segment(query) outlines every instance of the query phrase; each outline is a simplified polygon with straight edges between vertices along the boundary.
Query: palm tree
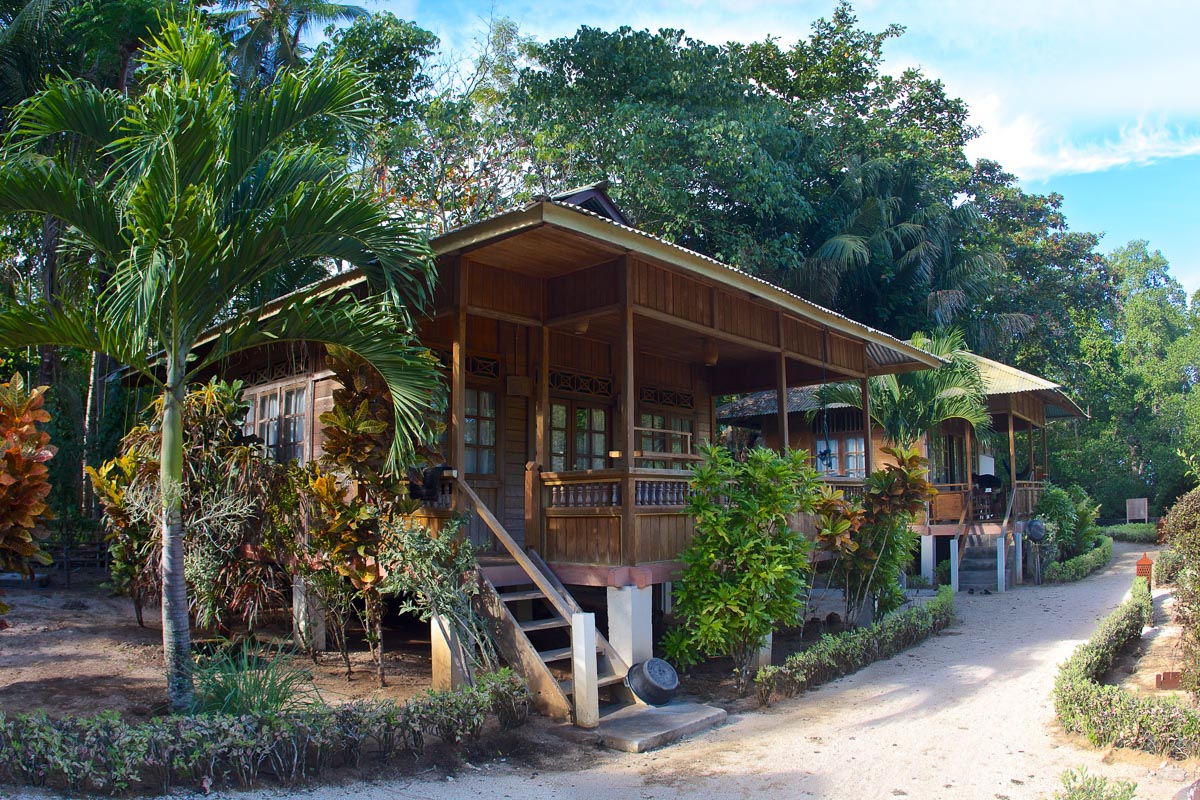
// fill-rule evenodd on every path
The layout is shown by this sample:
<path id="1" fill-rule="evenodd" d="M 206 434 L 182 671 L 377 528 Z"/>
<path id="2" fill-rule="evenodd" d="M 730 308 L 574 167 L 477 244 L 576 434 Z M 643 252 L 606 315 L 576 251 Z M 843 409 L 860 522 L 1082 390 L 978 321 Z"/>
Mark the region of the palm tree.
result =
<path id="1" fill-rule="evenodd" d="M 951 329 L 930 335 L 918 332 L 909 340 L 910 344 L 942 358 L 947 362 L 939 368 L 907 373 L 870 377 L 868 384 L 871 417 L 883 430 L 887 440 L 904 447 L 911 447 L 924 434 L 928 443 L 937 439 L 942 423 L 952 420 L 962 420 L 980 435 L 986 435 L 991 425 L 986 393 L 977 363 L 969 354 L 962 331 Z M 835 384 L 823 388 L 819 394 L 822 404 L 838 403 L 862 408 L 861 388 L 854 384 Z"/>
<path id="2" fill-rule="evenodd" d="M 163 634 L 169 702 L 177 711 L 189 705 L 192 692 L 187 590 L 184 578 L 180 495 L 183 453 L 181 407 L 188 382 L 238 351 L 280 342 L 303 341 L 341 345 L 376 367 L 390 388 L 397 431 L 389 465 L 403 464 L 423 429 L 422 414 L 440 387 L 434 360 L 413 340 L 407 308 L 426 301 L 433 273 L 426 243 L 374 200 L 355 189 L 341 162 L 320 147 L 298 143 L 298 132 L 308 124 L 358 126 L 368 118 L 369 90 L 361 75 L 328 65 L 285 75 L 261 92 L 239 97 L 220 39 L 193 17 L 182 23 L 169 22 L 144 53 L 145 93 L 133 99 L 71 79 L 55 83 L 18 108 L 0 169 L 0 212 L 37 212 L 62 220 L 65 244 L 95 276 L 107 275 L 106 283 L 75 303 L 0 308 L 0 347 L 19 347 L 47 343 L 101 353 L 125 365 L 161 391 L 163 400 L 160 481 L 162 509 Z M 285 301 L 272 316 L 242 309 L 238 301 L 276 273 L 312 259 L 339 259 L 361 269 L 375 290 L 368 301 L 345 294 L 314 293 Z M 41 141 L 64 133 L 77 135 L 99 160 L 113 165 L 97 179 L 77 162 L 38 156 Z"/>
<path id="3" fill-rule="evenodd" d="M 234 59 L 243 82 L 248 86 L 260 81 L 269 86 L 280 69 L 298 67 L 301 62 L 302 47 L 300 38 L 313 23 L 328 24 L 367 16 L 366 10 L 358 6 L 313 0 L 220 0 L 221 11 L 211 15 L 234 35 Z"/>

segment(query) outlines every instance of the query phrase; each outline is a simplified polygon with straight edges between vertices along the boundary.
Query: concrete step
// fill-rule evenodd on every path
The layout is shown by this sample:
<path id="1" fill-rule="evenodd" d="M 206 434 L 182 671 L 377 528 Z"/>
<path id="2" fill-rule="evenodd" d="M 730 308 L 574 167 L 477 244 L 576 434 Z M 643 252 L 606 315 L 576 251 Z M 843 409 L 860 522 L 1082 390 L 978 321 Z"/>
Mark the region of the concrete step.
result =
<path id="1" fill-rule="evenodd" d="M 960 563 L 960 574 L 965 571 L 979 571 L 990 570 L 994 572 L 996 568 L 996 561 L 994 555 L 990 558 L 983 557 L 981 558 L 964 558 Z"/>
<path id="2" fill-rule="evenodd" d="M 996 553 L 996 549 L 993 545 L 992 547 L 973 547 L 965 548 L 962 555 L 963 559 L 978 558 L 995 558 Z"/>

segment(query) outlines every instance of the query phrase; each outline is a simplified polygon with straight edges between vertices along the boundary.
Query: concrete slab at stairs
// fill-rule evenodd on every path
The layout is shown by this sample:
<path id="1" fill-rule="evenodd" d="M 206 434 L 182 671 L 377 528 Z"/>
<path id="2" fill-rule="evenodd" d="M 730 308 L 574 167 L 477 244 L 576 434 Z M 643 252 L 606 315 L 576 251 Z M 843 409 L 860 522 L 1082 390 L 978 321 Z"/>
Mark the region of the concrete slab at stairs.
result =
<path id="1" fill-rule="evenodd" d="M 659 707 L 638 704 L 619 707 L 610 711 L 602 709 L 599 728 L 587 731 L 571 727 L 562 729 L 561 733 L 568 738 L 599 743 L 608 748 L 629 753 L 641 753 L 672 743 L 680 739 L 717 726 L 725 722 L 728 714 L 722 709 L 702 704 L 676 700 Z"/>

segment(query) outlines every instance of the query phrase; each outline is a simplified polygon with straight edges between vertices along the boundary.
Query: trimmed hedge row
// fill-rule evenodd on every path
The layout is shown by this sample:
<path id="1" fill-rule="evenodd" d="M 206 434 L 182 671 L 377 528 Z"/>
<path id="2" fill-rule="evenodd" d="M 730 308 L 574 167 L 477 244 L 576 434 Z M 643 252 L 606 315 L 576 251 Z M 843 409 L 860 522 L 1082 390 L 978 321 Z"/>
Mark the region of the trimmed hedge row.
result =
<path id="1" fill-rule="evenodd" d="M 1125 747 L 1181 759 L 1200 754 L 1200 716 L 1195 709 L 1170 698 L 1139 695 L 1099 681 L 1111 668 L 1122 649 L 1139 640 L 1143 628 L 1152 621 L 1153 607 L 1149 585 L 1143 577 L 1134 580 L 1131 598 L 1104 620 L 1089 641 L 1079 646 L 1059 670 L 1054 687 L 1055 711 L 1062 725 L 1069 731 L 1085 735 L 1093 745 Z"/>
<path id="2" fill-rule="evenodd" d="M 1165 547 L 1158 552 L 1153 568 L 1153 580 L 1155 586 L 1174 585 L 1178 575 L 1187 565 L 1187 559 L 1172 547 Z"/>
<path id="3" fill-rule="evenodd" d="M 1061 583 L 1078 581 L 1106 565 L 1112 560 L 1113 552 L 1113 539 L 1103 535 L 1098 546 L 1088 552 L 1063 562 L 1058 562 L 1047 565 L 1044 578 L 1046 582 Z"/>
<path id="4" fill-rule="evenodd" d="M 878 660 L 888 658 L 920 642 L 949 625 L 954 616 L 953 592 L 949 586 L 942 586 L 929 603 L 896 613 L 873 625 L 836 634 L 825 634 L 809 648 L 789 655 L 783 666 L 770 665 L 760 668 L 755 678 L 755 687 L 760 704 L 768 705 L 775 694 L 790 697 L 822 684 L 852 673 Z"/>
<path id="5" fill-rule="evenodd" d="M 360 767 L 366 754 L 373 753 L 380 763 L 390 763 L 402 756 L 420 756 L 428 734 L 454 746 L 478 738 L 489 714 L 496 714 L 505 728 L 523 723 L 529 699 L 523 682 L 511 672 L 485 676 L 477 687 L 451 692 L 429 692 L 402 705 L 389 701 L 358 701 L 336 706 L 315 705 L 304 710 L 261 716 L 169 716 L 128 724 L 113 711 L 89 718 L 52 719 L 41 713 L 0 718 L 0 784 L 59 787 L 74 792 L 119 794 L 133 787 L 149 786 L 166 793 L 175 788 L 189 787 L 206 792 L 223 787 L 252 787 L 266 774 L 289 786 L 338 766 Z"/>
<path id="6" fill-rule="evenodd" d="M 1124 523 L 1102 527 L 1100 531 L 1102 535 L 1108 536 L 1117 541 L 1136 543 L 1152 544 L 1157 543 L 1158 532 L 1156 523 Z"/>

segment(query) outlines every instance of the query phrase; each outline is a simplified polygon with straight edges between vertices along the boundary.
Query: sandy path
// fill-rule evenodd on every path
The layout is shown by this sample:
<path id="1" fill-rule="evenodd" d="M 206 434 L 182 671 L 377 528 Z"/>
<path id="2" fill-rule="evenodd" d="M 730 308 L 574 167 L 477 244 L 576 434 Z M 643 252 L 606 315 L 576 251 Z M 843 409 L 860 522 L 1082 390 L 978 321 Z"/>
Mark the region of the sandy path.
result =
<path id="1" fill-rule="evenodd" d="M 1049 694 L 1056 667 L 1126 595 L 1141 547 L 1118 544 L 1113 565 L 1079 584 L 1023 588 L 1001 595 L 958 596 L 958 623 L 942 635 L 902 655 L 765 712 L 742 715 L 721 728 L 666 750 L 640 755 L 606 754 L 586 770 L 567 772 L 535 771 L 499 765 L 440 781 L 407 778 L 379 784 L 342 786 L 288 794 L 318 800 L 487 797 L 538 800 L 545 798 L 821 798 L 853 800 L 891 800 L 896 797 L 1007 800 L 1046 798 L 1057 788 L 1061 772 L 1085 764 L 1091 772 L 1139 783 L 1138 798 L 1169 799 L 1195 778 L 1195 773 L 1148 756 L 1106 756 L 1066 737 L 1055 726 Z M 281 797 L 281 792 L 262 792 L 257 797 Z"/>

